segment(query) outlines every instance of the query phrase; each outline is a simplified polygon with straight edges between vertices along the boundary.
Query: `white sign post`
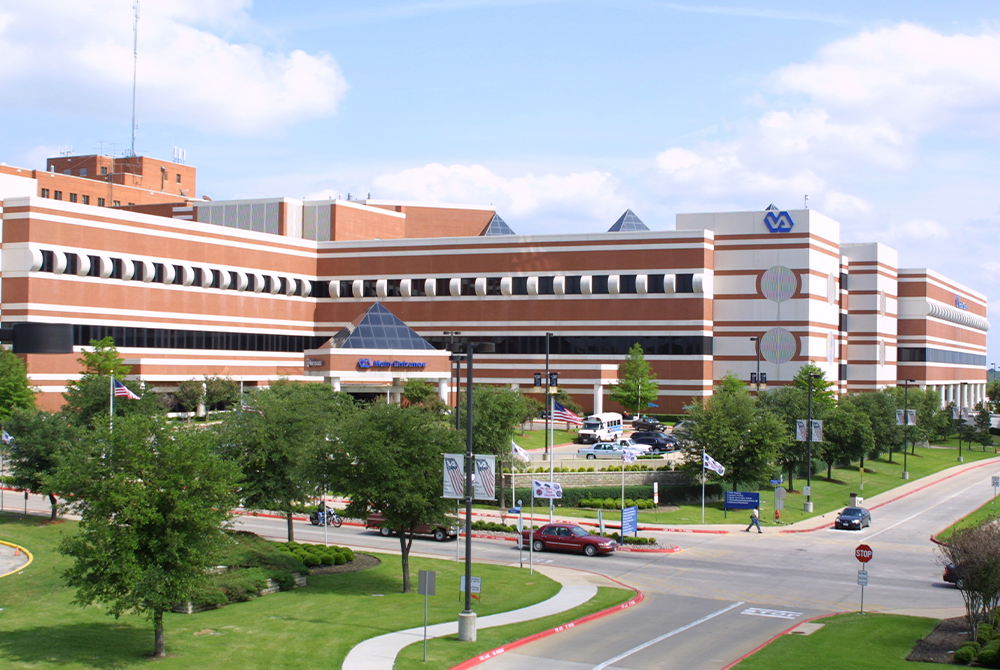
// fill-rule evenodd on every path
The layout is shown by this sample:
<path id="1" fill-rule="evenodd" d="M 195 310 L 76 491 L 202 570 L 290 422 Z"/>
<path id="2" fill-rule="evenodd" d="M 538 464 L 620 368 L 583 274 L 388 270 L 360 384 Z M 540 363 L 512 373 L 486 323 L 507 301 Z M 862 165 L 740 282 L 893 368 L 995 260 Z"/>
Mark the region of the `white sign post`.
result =
<path id="1" fill-rule="evenodd" d="M 994 489 L 993 510 L 994 516 L 996 516 L 996 502 L 998 487 L 1000 487 L 1000 476 L 992 476 L 992 485 Z"/>

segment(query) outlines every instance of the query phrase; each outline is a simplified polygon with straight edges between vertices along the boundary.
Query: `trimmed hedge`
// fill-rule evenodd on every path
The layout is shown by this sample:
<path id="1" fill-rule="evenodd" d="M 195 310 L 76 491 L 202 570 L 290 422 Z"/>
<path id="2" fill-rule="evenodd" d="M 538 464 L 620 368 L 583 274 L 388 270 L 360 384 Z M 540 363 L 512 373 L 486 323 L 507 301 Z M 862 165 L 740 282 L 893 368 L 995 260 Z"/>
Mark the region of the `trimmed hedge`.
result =
<path id="1" fill-rule="evenodd" d="M 988 668 L 1000 668 L 1000 659 L 996 650 L 990 649 L 984 649 L 977 655 L 976 660 L 980 666 Z"/>
<path id="2" fill-rule="evenodd" d="M 962 646 L 955 652 L 954 657 L 955 663 L 966 665 L 970 664 L 976 658 L 976 653 L 972 647 Z"/>
<path id="3" fill-rule="evenodd" d="M 617 500 L 614 509 L 620 504 L 622 490 L 620 486 L 593 486 L 583 487 L 563 488 L 563 498 L 555 501 L 557 507 L 577 507 L 582 499 L 606 499 Z M 675 504 L 701 501 L 701 485 L 682 485 L 680 486 L 661 486 L 659 492 L 661 504 Z M 634 500 L 641 499 L 652 499 L 653 489 L 651 485 L 630 485 L 625 487 L 625 496 Z M 705 490 L 707 500 L 720 500 L 723 496 L 723 487 L 718 483 L 706 485 Z M 523 506 L 529 506 L 532 492 L 530 488 L 519 487 L 512 494 L 512 500 L 522 500 Z M 543 500 L 537 504 L 544 504 Z"/>

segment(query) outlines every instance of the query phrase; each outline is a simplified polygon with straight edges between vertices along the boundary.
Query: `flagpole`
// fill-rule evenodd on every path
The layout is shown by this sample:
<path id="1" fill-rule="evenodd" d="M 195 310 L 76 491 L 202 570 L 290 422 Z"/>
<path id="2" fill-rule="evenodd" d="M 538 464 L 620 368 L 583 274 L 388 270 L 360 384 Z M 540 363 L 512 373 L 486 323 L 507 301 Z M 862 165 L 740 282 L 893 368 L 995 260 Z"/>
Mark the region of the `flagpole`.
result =
<path id="1" fill-rule="evenodd" d="M 113 431 L 114 403 L 114 377 L 112 372 L 109 378 L 110 385 L 109 388 L 109 414 L 110 420 L 109 429 Z"/>
<path id="2" fill-rule="evenodd" d="M 705 481 L 706 477 L 705 466 L 705 450 L 703 447 L 702 470 L 702 524 L 706 523 L 705 522 Z"/>

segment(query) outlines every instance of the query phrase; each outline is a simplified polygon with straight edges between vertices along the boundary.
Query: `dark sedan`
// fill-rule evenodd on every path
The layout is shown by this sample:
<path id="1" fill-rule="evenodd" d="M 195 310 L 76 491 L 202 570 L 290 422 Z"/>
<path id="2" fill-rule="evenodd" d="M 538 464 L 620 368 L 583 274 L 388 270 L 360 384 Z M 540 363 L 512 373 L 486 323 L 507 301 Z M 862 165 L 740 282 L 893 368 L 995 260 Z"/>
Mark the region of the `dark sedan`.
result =
<path id="1" fill-rule="evenodd" d="M 650 453 L 667 453 L 675 451 L 680 447 L 679 440 L 675 437 L 659 431 L 642 431 L 634 433 L 630 436 L 632 440 L 639 444 L 650 445 Z"/>
<path id="2" fill-rule="evenodd" d="M 943 581 L 954 584 L 957 588 L 961 589 L 963 585 L 962 580 L 957 567 L 953 563 L 948 563 L 945 567 L 943 575 Z"/>
<path id="3" fill-rule="evenodd" d="M 545 525 L 533 531 L 532 536 L 533 550 L 537 552 L 546 551 L 558 551 L 581 552 L 588 556 L 613 553 L 617 547 L 617 542 L 612 539 L 590 534 L 586 529 L 574 524 L 555 523 Z M 523 547 L 527 547 L 528 537 L 528 530 L 524 529 L 522 533 L 521 541 Z"/>
<path id="4" fill-rule="evenodd" d="M 839 529 L 854 530 L 860 530 L 871 525 L 871 515 L 868 509 L 860 507 L 847 507 L 836 519 L 835 524 L 835 528 Z"/>
<path id="5" fill-rule="evenodd" d="M 664 428 L 663 424 L 658 420 L 652 417 L 646 416 L 638 416 L 633 420 L 632 425 L 633 429 L 639 431 L 659 431 Z"/>

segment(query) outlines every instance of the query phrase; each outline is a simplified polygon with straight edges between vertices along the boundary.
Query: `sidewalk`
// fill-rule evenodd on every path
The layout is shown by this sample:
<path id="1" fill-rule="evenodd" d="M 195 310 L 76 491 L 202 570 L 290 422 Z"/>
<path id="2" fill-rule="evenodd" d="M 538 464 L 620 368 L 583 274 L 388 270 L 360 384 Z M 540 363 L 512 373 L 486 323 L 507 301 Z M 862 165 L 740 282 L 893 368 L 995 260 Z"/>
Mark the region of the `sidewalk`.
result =
<path id="1" fill-rule="evenodd" d="M 599 585 L 621 587 L 618 583 L 600 575 L 552 566 L 536 566 L 535 570 L 562 584 L 562 589 L 550 599 L 525 608 L 483 617 L 477 620 L 477 630 L 528 621 L 564 612 L 586 603 L 595 596 Z M 369 639 L 354 647 L 349 653 L 342 666 L 342 670 L 392 670 L 397 655 L 403 648 L 423 640 L 424 627 L 418 627 Z M 458 621 L 427 626 L 428 639 L 458 634 Z"/>

